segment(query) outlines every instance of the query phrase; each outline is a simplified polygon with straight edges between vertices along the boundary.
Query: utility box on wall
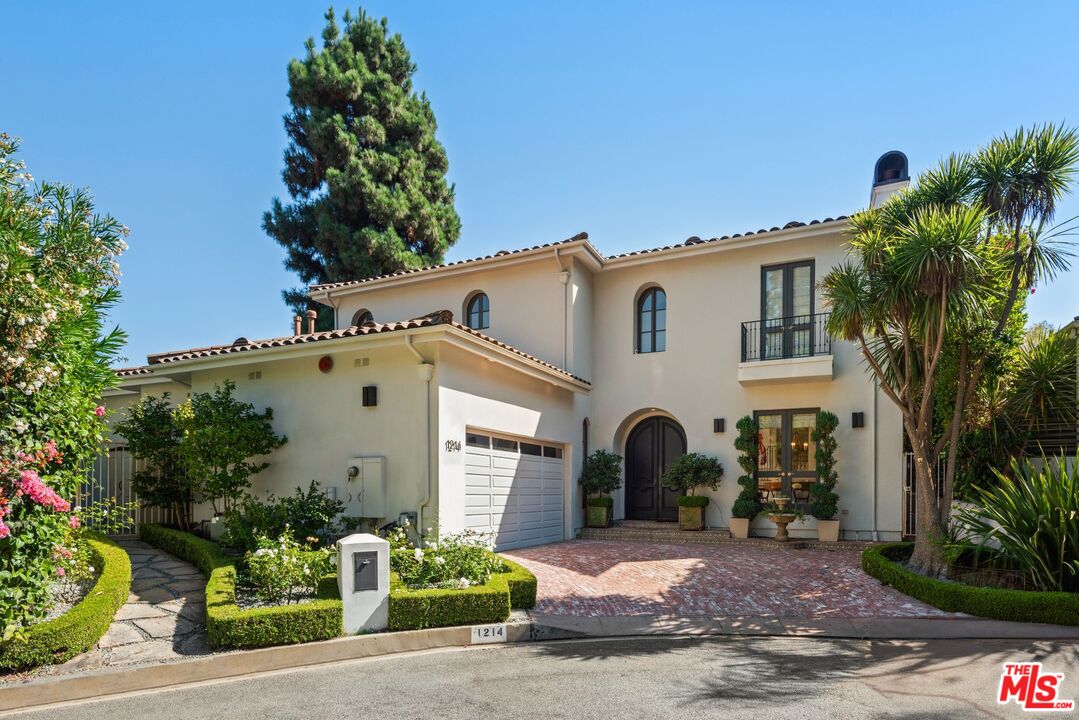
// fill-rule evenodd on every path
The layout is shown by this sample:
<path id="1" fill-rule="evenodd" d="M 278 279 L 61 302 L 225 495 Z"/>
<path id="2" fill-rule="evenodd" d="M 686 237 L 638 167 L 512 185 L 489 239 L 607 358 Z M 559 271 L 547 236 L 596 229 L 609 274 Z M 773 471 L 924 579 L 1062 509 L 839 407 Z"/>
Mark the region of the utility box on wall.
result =
<path id="1" fill-rule="evenodd" d="M 386 494 L 385 457 L 356 457 L 349 460 L 347 469 L 348 489 L 351 499 L 346 505 L 345 515 L 367 518 L 386 518 Z"/>

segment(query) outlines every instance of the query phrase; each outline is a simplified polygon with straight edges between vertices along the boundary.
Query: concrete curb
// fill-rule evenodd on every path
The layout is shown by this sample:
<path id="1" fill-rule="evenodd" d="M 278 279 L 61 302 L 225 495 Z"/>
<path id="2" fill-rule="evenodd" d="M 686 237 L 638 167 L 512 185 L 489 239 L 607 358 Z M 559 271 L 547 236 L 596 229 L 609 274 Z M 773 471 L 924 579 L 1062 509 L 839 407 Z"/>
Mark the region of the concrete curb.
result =
<path id="1" fill-rule="evenodd" d="M 753 618 L 653 617 L 648 616 L 578 617 L 532 614 L 532 640 L 549 640 L 656 635 L 687 636 L 725 635 L 732 636 L 768 636 L 900 640 L 937 639 L 1002 639 L 1033 640 L 1056 639 L 1079 640 L 1079 627 L 996 621 L 970 617 L 952 618 L 850 618 L 804 619 L 767 617 Z"/>
<path id="2" fill-rule="evenodd" d="M 0 716 L 41 706 L 108 696 L 306 666 L 409 652 L 471 645 L 471 626 L 445 628 L 352 636 L 317 642 L 219 654 L 166 663 L 125 668 L 115 667 L 68 675 L 48 676 L 0 688 Z M 512 619 L 506 625 L 506 642 L 523 642 L 531 639 L 531 623 L 526 620 L 516 621 Z"/>

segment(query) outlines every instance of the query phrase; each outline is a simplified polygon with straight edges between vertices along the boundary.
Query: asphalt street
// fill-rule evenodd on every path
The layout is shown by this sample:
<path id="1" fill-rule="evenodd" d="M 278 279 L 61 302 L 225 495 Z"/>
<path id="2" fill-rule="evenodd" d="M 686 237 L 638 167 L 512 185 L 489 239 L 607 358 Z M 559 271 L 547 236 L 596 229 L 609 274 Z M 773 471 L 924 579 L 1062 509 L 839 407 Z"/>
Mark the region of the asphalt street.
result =
<path id="1" fill-rule="evenodd" d="M 999 705 L 995 699 L 1003 662 L 1037 660 L 1049 671 L 1065 673 L 1062 698 L 1079 699 L 1079 644 L 1055 641 L 988 641 L 984 640 L 878 641 L 769 637 L 671 638 L 667 637 L 555 642 L 430 652 L 355 661 L 55 707 L 17 714 L 21 718 L 80 720 L 183 720 L 188 718 L 315 719 L 355 718 L 491 720 L 533 718 L 737 718 L 777 720 L 783 718 L 887 718 L 893 720 L 1031 717 L 1016 705 Z"/>

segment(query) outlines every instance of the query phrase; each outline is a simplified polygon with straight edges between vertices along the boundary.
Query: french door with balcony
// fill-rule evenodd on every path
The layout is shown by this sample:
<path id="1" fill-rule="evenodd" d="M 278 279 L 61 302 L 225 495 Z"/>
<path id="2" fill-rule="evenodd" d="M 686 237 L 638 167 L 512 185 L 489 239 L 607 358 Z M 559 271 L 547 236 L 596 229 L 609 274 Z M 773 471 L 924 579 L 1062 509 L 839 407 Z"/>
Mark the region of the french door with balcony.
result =
<path id="1" fill-rule="evenodd" d="M 814 261 L 808 260 L 763 267 L 761 286 L 761 359 L 768 360 L 809 356 L 814 354 L 815 347 L 813 306 Z"/>
<path id="2" fill-rule="evenodd" d="M 795 506 L 806 507 L 809 501 L 809 490 L 816 479 L 815 456 L 815 444 L 812 439 L 812 433 L 815 428 L 817 409 L 756 411 L 755 416 L 758 429 L 758 484 L 763 500 L 768 501 L 779 495 L 790 498 Z"/>

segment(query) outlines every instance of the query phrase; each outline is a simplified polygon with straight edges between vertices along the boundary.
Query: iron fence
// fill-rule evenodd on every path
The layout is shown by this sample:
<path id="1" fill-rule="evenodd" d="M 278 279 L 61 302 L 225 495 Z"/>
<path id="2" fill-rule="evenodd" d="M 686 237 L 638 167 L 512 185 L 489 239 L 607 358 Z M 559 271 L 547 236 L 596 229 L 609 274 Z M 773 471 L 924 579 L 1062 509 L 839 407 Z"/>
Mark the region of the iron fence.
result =
<path id="1" fill-rule="evenodd" d="M 745 322 L 741 323 L 741 362 L 808 357 L 820 355 L 827 355 L 831 353 L 831 337 L 827 329 L 828 313 L 821 313 Z"/>

